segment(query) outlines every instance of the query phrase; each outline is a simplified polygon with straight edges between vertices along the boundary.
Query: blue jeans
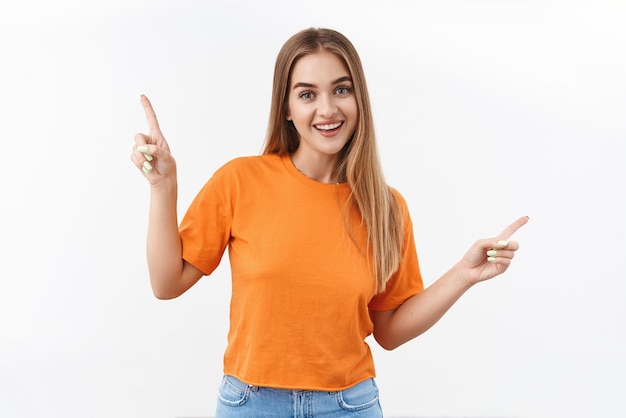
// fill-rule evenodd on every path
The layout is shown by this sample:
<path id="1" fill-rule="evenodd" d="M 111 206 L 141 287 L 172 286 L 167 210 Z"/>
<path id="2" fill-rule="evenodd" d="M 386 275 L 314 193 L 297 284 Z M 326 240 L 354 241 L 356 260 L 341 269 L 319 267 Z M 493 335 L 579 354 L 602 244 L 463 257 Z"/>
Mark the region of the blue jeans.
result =
<path id="1" fill-rule="evenodd" d="M 224 376 L 220 385 L 216 413 L 216 418 L 260 418 L 264 417 L 287 418 L 313 418 L 322 417 L 326 418 L 343 417 L 382 418 L 382 412 L 379 400 L 379 393 L 374 379 L 369 379 L 359 383 L 347 389 L 339 391 L 321 391 L 278 389 L 249 385 L 231 376 Z"/>

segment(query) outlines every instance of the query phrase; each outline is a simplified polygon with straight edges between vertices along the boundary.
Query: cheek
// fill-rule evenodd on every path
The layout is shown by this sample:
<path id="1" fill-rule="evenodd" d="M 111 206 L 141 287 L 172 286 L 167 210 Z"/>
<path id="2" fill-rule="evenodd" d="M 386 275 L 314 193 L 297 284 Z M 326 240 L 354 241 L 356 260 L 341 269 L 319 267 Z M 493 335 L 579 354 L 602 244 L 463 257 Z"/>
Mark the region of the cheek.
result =
<path id="1" fill-rule="evenodd" d="M 288 113 L 290 119 L 288 120 L 292 121 L 295 125 L 303 125 L 307 123 L 308 123 L 309 117 L 309 116 L 303 109 L 299 109 L 296 107 L 289 110 Z"/>
<path id="2" fill-rule="evenodd" d="M 351 122 L 352 127 L 353 125 L 353 129 L 356 127 L 359 121 L 359 113 L 357 109 L 356 110 L 356 106 L 350 116 Z"/>
<path id="3" fill-rule="evenodd" d="M 353 120 L 355 124 L 359 117 L 358 107 L 356 101 L 354 101 L 346 108 L 346 112 L 350 115 L 348 116 Z"/>

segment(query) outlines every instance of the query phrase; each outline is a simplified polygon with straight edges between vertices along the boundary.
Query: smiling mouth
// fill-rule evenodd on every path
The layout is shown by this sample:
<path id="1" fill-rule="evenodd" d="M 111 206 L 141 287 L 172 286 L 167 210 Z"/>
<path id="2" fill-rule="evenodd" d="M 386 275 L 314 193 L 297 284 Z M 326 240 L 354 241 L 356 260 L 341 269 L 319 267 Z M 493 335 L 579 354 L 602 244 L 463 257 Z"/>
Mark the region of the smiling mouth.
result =
<path id="1" fill-rule="evenodd" d="M 338 123 L 319 125 L 314 125 L 315 129 L 326 132 L 335 130 L 339 128 L 343 123 L 344 122 L 338 122 Z"/>

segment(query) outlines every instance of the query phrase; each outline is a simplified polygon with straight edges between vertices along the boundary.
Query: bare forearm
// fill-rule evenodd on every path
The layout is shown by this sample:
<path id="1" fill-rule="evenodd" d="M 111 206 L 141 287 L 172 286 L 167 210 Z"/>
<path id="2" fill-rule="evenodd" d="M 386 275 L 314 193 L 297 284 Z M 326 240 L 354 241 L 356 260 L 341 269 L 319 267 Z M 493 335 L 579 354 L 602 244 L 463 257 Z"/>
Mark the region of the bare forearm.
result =
<path id="1" fill-rule="evenodd" d="M 146 251 L 151 284 L 154 294 L 160 298 L 168 298 L 177 296 L 177 285 L 180 281 L 183 267 L 182 249 L 178 227 L 177 208 L 177 188 L 176 181 L 174 180 L 168 184 L 161 184 L 157 187 L 151 187 L 149 218 Z"/>
<path id="2" fill-rule="evenodd" d="M 420 335 L 436 324 L 453 305 L 471 286 L 459 273 L 459 269 L 455 266 L 446 273 L 438 280 L 422 292 L 405 301 L 398 309 L 391 313 L 386 326 L 375 333 L 376 338 L 385 349 L 393 349 L 407 342 Z"/>
<path id="3" fill-rule="evenodd" d="M 420 335 L 433 326 L 472 285 L 490 279 L 503 273 L 507 270 L 519 246 L 517 242 L 508 240 L 511 235 L 528 222 L 529 217 L 525 216 L 518 219 L 506 228 L 497 236 L 476 241 L 465 254 L 463 258 L 438 280 L 421 293 L 410 298 L 395 310 L 389 311 L 375 311 L 369 312 L 374 323 L 374 335 L 377 341 L 386 349 L 392 349 Z"/>

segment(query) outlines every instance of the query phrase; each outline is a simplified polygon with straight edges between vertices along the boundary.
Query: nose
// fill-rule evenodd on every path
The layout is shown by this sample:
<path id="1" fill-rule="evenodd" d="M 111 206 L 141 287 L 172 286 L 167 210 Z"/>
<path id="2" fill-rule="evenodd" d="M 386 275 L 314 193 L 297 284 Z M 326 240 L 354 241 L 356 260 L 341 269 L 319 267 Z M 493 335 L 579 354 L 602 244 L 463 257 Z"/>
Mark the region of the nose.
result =
<path id="1" fill-rule="evenodd" d="M 334 116 L 337 110 L 337 106 L 334 99 L 331 95 L 324 94 L 319 96 L 318 107 L 317 111 L 319 116 L 325 118 L 329 119 Z"/>

